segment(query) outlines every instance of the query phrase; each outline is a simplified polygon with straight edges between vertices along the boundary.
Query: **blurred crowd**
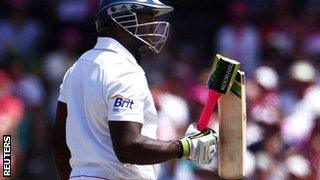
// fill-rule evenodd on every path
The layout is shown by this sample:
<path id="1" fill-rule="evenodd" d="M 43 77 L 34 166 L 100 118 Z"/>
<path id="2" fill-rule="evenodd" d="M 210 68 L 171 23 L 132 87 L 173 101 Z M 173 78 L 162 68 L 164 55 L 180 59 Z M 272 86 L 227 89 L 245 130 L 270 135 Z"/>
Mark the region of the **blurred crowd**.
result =
<path id="1" fill-rule="evenodd" d="M 320 1 L 314 0 L 296 1 L 286 0 L 243 0 L 218 2 L 210 0 L 185 1 L 179 0 L 173 2 L 163 0 L 176 8 L 175 13 L 164 18 L 172 23 L 170 40 L 160 55 L 149 55 L 143 59 L 142 65 L 146 73 L 158 113 L 158 138 L 164 140 L 181 138 L 189 124 L 197 121 L 206 99 L 207 91 L 205 85 L 214 55 L 218 53 L 242 62 L 241 69 L 246 72 L 247 114 L 247 146 L 246 169 L 247 179 L 277 180 L 288 179 L 307 179 L 316 180 L 320 179 L 320 21 Z M 94 16 L 98 0 L 2 0 L 0 4 L 0 134 L 11 134 L 13 138 L 12 158 L 14 170 L 13 175 L 19 179 L 57 179 L 50 151 L 50 138 L 59 88 L 63 75 L 80 54 L 94 46 L 96 39 Z M 160 180 L 179 179 L 217 179 L 217 157 L 212 164 L 204 167 L 187 161 L 177 160 L 167 162 L 160 165 L 158 176 Z M 218 131 L 217 111 L 215 109 L 209 126 Z M 188 15 L 183 9 L 190 9 Z"/>

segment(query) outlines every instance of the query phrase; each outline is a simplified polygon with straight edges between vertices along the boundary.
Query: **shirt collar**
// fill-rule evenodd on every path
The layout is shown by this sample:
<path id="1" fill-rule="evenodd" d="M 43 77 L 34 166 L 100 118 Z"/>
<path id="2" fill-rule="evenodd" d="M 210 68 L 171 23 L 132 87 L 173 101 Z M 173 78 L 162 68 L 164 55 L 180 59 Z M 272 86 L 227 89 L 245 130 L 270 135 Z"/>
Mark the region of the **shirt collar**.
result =
<path id="1" fill-rule="evenodd" d="M 133 55 L 121 44 L 116 40 L 112 38 L 108 37 L 98 37 L 97 42 L 94 48 L 94 49 L 101 50 L 108 50 L 117 52 L 118 54 L 122 54 L 126 56 L 126 60 L 127 58 L 130 62 L 138 65 L 137 61 Z"/>

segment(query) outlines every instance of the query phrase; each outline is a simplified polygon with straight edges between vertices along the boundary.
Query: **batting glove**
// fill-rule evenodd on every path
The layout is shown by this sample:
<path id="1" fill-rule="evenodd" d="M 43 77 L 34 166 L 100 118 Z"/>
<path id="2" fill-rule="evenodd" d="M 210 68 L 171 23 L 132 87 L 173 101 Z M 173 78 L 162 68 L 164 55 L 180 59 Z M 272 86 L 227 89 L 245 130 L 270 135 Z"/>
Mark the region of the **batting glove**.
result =
<path id="1" fill-rule="evenodd" d="M 183 157 L 201 164 L 210 164 L 217 149 L 217 133 L 213 130 L 209 128 L 208 127 L 205 131 L 201 132 L 196 128 L 196 124 L 191 124 L 188 128 L 186 134 L 184 138 L 180 139 L 183 149 Z"/>

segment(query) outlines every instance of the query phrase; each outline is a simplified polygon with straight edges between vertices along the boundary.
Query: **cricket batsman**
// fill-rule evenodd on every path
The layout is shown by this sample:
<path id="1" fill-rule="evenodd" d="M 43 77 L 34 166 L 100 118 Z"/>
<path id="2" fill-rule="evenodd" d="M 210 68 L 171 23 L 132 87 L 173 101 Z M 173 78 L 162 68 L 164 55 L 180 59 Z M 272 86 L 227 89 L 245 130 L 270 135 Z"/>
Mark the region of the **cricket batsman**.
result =
<path id="1" fill-rule="evenodd" d="M 144 72 L 140 65 L 141 57 L 151 51 L 159 53 L 168 37 L 169 29 L 169 22 L 154 20 L 159 16 L 171 12 L 173 8 L 162 3 L 158 0 L 100 0 L 96 17 L 96 25 L 99 37 L 94 48 L 84 53 L 67 72 L 60 87 L 53 137 L 53 149 L 56 165 L 61 179 L 156 179 L 154 165 L 171 159 L 184 158 L 203 164 L 210 163 L 216 150 L 217 136 L 215 132 L 208 128 L 200 133 L 194 125 L 190 125 L 185 136 L 179 140 L 165 141 L 156 140 L 157 122 L 157 114 Z"/>

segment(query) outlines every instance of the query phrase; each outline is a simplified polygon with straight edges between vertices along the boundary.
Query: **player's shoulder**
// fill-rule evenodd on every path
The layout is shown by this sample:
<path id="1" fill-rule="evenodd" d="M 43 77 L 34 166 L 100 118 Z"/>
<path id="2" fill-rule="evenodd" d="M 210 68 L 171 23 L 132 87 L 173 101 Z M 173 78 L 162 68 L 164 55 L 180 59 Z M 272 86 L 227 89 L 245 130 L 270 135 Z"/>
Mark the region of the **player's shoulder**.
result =
<path id="1" fill-rule="evenodd" d="M 121 80 L 123 80 L 131 77 L 127 76 L 124 75 L 136 76 L 134 77 L 138 78 L 141 77 L 141 80 L 144 76 L 144 72 L 140 66 L 136 63 L 134 63 L 128 58 L 132 58 L 127 55 L 128 54 L 123 54 L 116 51 L 114 51 L 107 49 L 91 49 L 83 54 L 78 60 L 78 63 L 87 63 L 92 64 L 101 71 L 108 81 Z"/>

